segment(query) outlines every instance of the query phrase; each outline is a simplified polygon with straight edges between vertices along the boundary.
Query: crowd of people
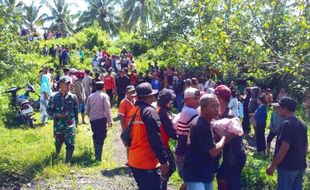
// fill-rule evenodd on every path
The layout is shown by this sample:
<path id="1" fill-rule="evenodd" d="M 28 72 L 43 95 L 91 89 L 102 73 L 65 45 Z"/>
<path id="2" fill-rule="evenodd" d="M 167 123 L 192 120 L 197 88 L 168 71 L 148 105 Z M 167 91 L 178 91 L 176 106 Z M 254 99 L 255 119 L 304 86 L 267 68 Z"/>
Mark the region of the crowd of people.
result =
<path id="1" fill-rule="evenodd" d="M 306 157 L 308 145 L 307 138 L 307 128 L 303 121 L 295 116 L 297 102 L 288 96 L 285 89 L 281 89 L 277 97 L 273 97 L 271 89 L 262 89 L 258 87 L 246 87 L 241 92 L 234 80 L 227 85 L 215 80 L 213 75 L 209 74 L 204 78 L 200 76 L 190 76 L 172 67 L 160 69 L 157 62 L 149 63 L 149 69 L 144 73 L 137 73 L 131 53 L 124 48 L 119 56 L 110 56 L 106 50 L 95 52 L 92 62 L 92 69 L 80 70 L 64 68 L 62 75 L 59 69 L 54 75 L 54 69 L 44 66 L 40 73 L 39 80 L 41 88 L 40 110 L 42 115 L 42 124 L 46 123 L 49 117 L 54 120 L 54 132 L 56 152 L 60 152 L 62 144 L 66 144 L 66 162 L 70 163 L 74 152 L 76 129 L 79 123 L 78 117 L 81 113 L 82 124 L 86 124 L 85 114 L 88 116 L 93 134 L 93 140 L 96 160 L 101 160 L 102 149 L 107 133 L 107 128 L 113 125 L 111 110 L 114 105 L 117 109 L 123 133 L 130 127 L 131 144 L 127 149 L 128 164 L 140 190 L 167 189 L 168 178 L 177 170 L 179 175 L 184 182 L 180 188 L 189 190 L 204 189 L 213 189 L 213 182 L 215 178 L 220 190 L 233 190 L 241 189 L 241 174 L 246 162 L 246 154 L 244 150 L 243 139 L 247 136 L 255 141 L 257 153 L 263 155 L 270 154 L 272 140 L 277 137 L 273 161 L 265 172 L 271 176 L 276 168 L 278 172 L 278 184 L 277 189 L 301 189 L 302 179 L 306 166 Z M 270 122 L 270 131 L 266 140 L 265 134 L 268 110 L 272 110 L 272 116 Z M 221 121 L 222 128 L 226 127 L 225 131 L 219 132 L 213 128 L 216 121 Z M 175 151 L 170 148 L 168 139 L 173 139 L 177 141 Z M 310 97 L 304 100 L 309 115 Z M 178 116 L 172 113 L 173 108 L 179 111 Z M 254 136 L 250 137 L 250 130 L 254 130 Z M 80 60 L 84 60 L 83 52 Z M 239 130 L 238 134 L 232 131 Z"/>
<path id="2" fill-rule="evenodd" d="M 52 30 L 47 31 L 45 30 L 42 36 L 40 33 L 36 30 L 38 29 L 32 29 L 32 32 L 30 29 L 26 29 L 22 28 L 20 32 L 20 36 L 25 37 L 27 37 L 28 42 L 29 41 L 33 41 L 42 40 L 40 39 L 46 40 L 62 38 L 66 38 L 68 35 L 68 33 L 66 32 L 62 32 L 57 30 L 50 31 Z"/>

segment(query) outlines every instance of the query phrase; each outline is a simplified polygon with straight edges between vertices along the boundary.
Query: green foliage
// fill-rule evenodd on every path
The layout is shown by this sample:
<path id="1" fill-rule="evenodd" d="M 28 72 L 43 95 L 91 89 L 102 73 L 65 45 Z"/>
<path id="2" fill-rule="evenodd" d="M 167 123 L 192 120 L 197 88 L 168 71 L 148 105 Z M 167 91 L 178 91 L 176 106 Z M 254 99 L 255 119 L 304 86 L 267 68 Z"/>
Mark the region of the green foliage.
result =
<path id="1" fill-rule="evenodd" d="M 21 14 L 13 12 L 13 10 L 2 5 L 0 5 L 0 61 L 0 81 L 17 72 L 22 72 L 30 68 L 31 68 L 31 64 L 26 64 L 16 56 L 18 53 L 17 49 L 20 45 L 18 42 L 18 36 L 15 35 L 18 33 L 18 25 L 21 21 Z"/>
<path id="2" fill-rule="evenodd" d="M 276 188 L 276 175 L 272 176 L 268 176 L 266 173 L 266 169 L 272 160 L 268 159 L 267 159 L 261 156 L 255 155 L 249 152 L 247 152 L 247 161 L 245 166 L 242 172 L 242 176 L 241 181 L 242 185 L 245 189 L 254 190 L 271 190 Z"/>
<path id="3" fill-rule="evenodd" d="M 122 48 L 124 45 L 128 50 L 132 50 L 134 55 L 135 56 L 139 56 L 145 53 L 149 47 L 149 43 L 147 39 L 145 39 L 141 38 L 138 34 L 134 33 L 120 32 L 120 34 L 118 38 L 115 42 L 114 45 L 119 48 Z M 116 53 L 118 54 L 120 51 Z"/>

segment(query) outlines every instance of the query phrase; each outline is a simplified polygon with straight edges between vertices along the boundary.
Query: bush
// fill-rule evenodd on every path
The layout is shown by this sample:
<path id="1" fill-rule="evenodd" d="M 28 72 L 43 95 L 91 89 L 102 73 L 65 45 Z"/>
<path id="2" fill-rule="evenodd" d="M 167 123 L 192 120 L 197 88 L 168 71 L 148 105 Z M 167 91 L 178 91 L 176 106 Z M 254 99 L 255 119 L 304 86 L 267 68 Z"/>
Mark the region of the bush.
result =
<path id="1" fill-rule="evenodd" d="M 247 161 L 245 166 L 242 172 L 242 176 L 241 181 L 243 188 L 249 190 L 271 190 L 275 189 L 276 185 L 276 175 L 270 176 L 269 177 L 266 173 L 266 169 L 268 166 L 270 162 L 270 160 L 254 155 L 248 151 L 247 156 Z"/>

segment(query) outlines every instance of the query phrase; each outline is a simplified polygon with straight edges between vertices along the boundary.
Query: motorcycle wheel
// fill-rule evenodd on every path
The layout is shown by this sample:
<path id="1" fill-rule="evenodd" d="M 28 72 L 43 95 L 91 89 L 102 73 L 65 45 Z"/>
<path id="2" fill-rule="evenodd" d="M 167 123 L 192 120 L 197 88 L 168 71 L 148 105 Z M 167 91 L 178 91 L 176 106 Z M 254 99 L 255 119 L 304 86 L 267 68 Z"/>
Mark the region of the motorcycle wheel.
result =
<path id="1" fill-rule="evenodd" d="M 33 120 L 29 117 L 23 117 L 23 118 L 25 125 L 26 125 L 32 128 L 34 127 L 33 122 Z"/>

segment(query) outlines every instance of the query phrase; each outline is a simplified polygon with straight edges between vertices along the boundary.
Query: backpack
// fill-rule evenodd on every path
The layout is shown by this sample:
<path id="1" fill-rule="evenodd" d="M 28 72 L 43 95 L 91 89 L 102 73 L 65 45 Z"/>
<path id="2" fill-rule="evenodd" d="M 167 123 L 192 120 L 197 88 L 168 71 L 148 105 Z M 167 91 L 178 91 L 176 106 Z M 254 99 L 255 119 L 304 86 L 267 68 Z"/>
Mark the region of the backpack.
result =
<path id="1" fill-rule="evenodd" d="M 131 145 L 131 136 L 130 136 L 131 134 L 132 126 L 135 119 L 136 115 L 140 108 L 138 108 L 131 120 L 127 128 L 121 133 L 120 137 L 125 147 L 130 147 Z"/>

